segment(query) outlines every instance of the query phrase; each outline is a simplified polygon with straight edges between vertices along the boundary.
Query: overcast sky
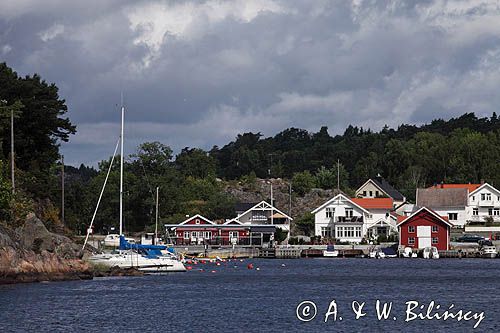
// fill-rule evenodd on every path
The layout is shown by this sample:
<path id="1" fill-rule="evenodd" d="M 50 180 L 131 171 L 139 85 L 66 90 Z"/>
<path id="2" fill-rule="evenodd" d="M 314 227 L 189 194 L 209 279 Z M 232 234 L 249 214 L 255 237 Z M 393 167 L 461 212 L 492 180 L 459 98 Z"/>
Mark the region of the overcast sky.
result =
<path id="1" fill-rule="evenodd" d="M 38 73 L 47 81 L 56 83 L 70 110 L 68 115 L 79 131 L 62 149 L 70 164 L 93 164 L 111 155 L 119 133 L 119 116 L 120 91 L 124 92 L 126 109 L 126 151 L 131 154 L 140 141 L 161 141 L 177 151 L 185 146 L 209 149 L 214 145 L 224 145 L 244 131 L 259 131 L 268 136 L 292 126 L 317 132 L 322 125 L 328 126 L 331 134 L 341 133 L 348 124 L 379 129 L 385 124 L 396 126 L 401 123 L 423 123 L 438 117 L 446 118 L 468 112 L 489 117 L 500 103 L 500 8 L 499 1 L 325 1 L 257 0 L 157 1 L 93 0 L 79 1 L 57 0 L 1 0 L 0 5 L 0 61 L 5 61 L 21 75 Z"/>

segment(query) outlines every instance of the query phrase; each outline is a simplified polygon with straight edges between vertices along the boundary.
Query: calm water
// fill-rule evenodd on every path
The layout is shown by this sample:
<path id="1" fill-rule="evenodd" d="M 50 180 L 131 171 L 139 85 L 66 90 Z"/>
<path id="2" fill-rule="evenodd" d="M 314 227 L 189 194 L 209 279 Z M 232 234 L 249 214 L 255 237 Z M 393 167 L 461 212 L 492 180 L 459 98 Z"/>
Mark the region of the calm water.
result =
<path id="1" fill-rule="evenodd" d="M 405 323 L 405 301 L 414 300 L 426 305 L 433 299 L 445 310 L 453 303 L 456 309 L 484 311 L 485 318 L 476 330 L 500 332 L 500 260 L 460 259 L 425 260 L 421 259 L 304 259 L 300 260 L 250 260 L 219 266 L 212 264 L 202 265 L 208 270 L 155 276 L 120 278 L 102 278 L 91 281 L 82 281 L 0 286 L 0 332 L 24 332 L 28 331 L 47 332 L 62 331 L 66 332 L 89 331 L 113 332 L 132 331 L 173 332 L 233 332 L 366 331 L 471 331 L 475 321 L 416 320 Z M 314 301 L 318 315 L 310 322 L 300 322 L 296 316 L 296 306 L 304 300 Z M 384 302 L 393 302 L 393 308 L 389 319 L 378 321 L 374 301 L 378 299 Z M 356 321 L 350 304 L 355 300 L 367 303 L 363 309 L 367 315 Z M 333 314 L 327 323 L 322 322 L 332 299 L 337 303 L 337 320 L 333 322 Z M 250 261 L 261 270 L 247 270 L 246 265 Z"/>

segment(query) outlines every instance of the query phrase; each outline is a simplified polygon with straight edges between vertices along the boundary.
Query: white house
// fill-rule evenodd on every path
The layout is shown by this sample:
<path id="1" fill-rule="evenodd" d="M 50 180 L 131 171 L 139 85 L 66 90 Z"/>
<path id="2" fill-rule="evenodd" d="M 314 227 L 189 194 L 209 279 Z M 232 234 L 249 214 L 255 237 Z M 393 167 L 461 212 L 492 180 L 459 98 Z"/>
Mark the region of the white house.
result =
<path id="1" fill-rule="evenodd" d="M 226 222 L 227 223 L 234 221 L 238 222 L 244 225 L 264 225 L 271 224 L 284 230 L 289 231 L 290 229 L 290 223 L 293 219 L 283 212 L 265 201 L 253 204 L 240 204 L 236 206 L 237 217 L 234 218 Z"/>
<path id="2" fill-rule="evenodd" d="M 376 177 L 368 180 L 356 190 L 355 195 L 358 198 L 378 198 L 387 197 L 393 199 L 393 207 L 400 206 L 406 202 L 406 197 L 398 191 L 383 178 L 383 177 L 379 175 Z"/>
<path id="3" fill-rule="evenodd" d="M 334 238 L 340 241 L 349 242 L 361 242 L 362 239 L 369 236 L 374 237 L 381 234 L 388 234 L 396 230 L 396 218 L 390 214 L 393 203 L 391 198 L 383 198 L 361 199 L 362 198 L 351 199 L 342 194 L 339 194 L 312 211 L 315 216 L 315 235 L 325 238 Z"/>
<path id="4" fill-rule="evenodd" d="M 441 187 L 435 187 L 423 189 L 417 189 L 416 196 L 416 207 L 426 207 L 431 209 L 440 216 L 447 216 L 450 224 L 454 227 L 464 227 L 468 218 L 467 214 L 468 194 L 468 188 L 464 187 Z"/>
<path id="5" fill-rule="evenodd" d="M 500 222 L 500 191 L 488 183 L 484 183 L 476 189 L 468 194 L 468 205 L 466 209 L 467 221 L 468 224 L 485 222 L 485 218 L 490 216 L 493 218 L 493 222 Z"/>

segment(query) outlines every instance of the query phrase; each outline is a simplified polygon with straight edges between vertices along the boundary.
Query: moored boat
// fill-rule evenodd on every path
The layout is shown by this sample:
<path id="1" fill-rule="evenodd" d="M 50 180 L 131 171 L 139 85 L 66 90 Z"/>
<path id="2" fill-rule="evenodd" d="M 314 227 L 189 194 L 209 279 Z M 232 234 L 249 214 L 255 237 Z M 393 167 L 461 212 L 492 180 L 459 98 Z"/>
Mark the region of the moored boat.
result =
<path id="1" fill-rule="evenodd" d="M 339 251 L 335 249 L 333 245 L 328 245 L 326 249 L 326 250 L 323 251 L 323 257 L 338 257 L 339 253 Z"/>
<path id="2" fill-rule="evenodd" d="M 484 246 L 480 249 L 480 253 L 481 257 L 486 258 L 496 258 L 498 254 L 498 252 L 496 248 L 496 246 L 492 245 L 486 245 L 488 246 Z"/>

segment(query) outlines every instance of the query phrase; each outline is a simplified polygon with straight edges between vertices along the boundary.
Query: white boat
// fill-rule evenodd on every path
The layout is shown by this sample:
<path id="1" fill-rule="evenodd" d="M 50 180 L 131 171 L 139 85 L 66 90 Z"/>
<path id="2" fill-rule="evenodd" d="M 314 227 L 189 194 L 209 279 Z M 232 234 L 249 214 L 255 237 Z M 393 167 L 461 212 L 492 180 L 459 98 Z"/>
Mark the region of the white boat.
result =
<path id="1" fill-rule="evenodd" d="M 380 250 L 378 251 L 377 252 L 376 257 L 380 259 L 386 258 L 386 254 L 381 250 Z"/>
<path id="2" fill-rule="evenodd" d="M 328 245 L 326 249 L 327 250 L 323 250 L 323 257 L 338 257 L 339 253 L 339 251 L 335 249 L 333 245 Z"/>
<path id="3" fill-rule="evenodd" d="M 426 259 L 439 259 L 439 253 L 436 247 L 432 246 L 433 247 L 425 247 L 423 251 L 423 258 Z"/>
<path id="4" fill-rule="evenodd" d="M 375 250 L 373 250 L 369 252 L 369 258 L 377 258 L 377 251 Z"/>
<path id="5" fill-rule="evenodd" d="M 413 252 L 412 248 L 408 247 L 405 247 L 402 255 L 405 258 L 411 258 L 413 253 Z"/>
<path id="6" fill-rule="evenodd" d="M 108 234 L 104 239 L 104 246 L 109 247 L 118 247 L 120 244 L 120 238 L 118 234 Z M 134 239 L 130 238 L 126 238 L 127 241 L 131 243 L 134 243 L 135 241 Z"/>
<path id="7" fill-rule="evenodd" d="M 101 254 L 94 255 L 89 258 L 89 262 L 104 265 L 109 267 L 132 268 L 136 268 L 141 271 L 148 272 L 172 272 L 187 271 L 182 262 L 173 254 L 162 254 L 161 251 L 167 249 L 167 246 L 151 245 L 144 245 L 134 244 L 126 240 L 123 234 L 123 163 L 124 156 L 123 152 L 124 144 L 124 108 L 122 105 L 121 112 L 121 133 L 119 142 L 121 147 L 120 154 L 120 190 L 119 231 L 118 241 L 119 249 L 119 253 Z M 101 199 L 106 185 L 117 150 L 119 144 L 117 144 L 97 203 L 83 247 L 84 249 L 88 240 L 99 205 Z M 109 237 L 109 242 L 115 244 L 116 236 Z"/>
<path id="8" fill-rule="evenodd" d="M 431 248 L 429 247 L 425 247 L 423 251 L 423 258 L 426 259 L 430 259 L 431 257 Z"/>
<path id="9" fill-rule="evenodd" d="M 480 253 L 481 257 L 486 258 L 496 258 L 498 253 L 498 252 L 495 246 L 487 245 L 489 246 L 484 246 L 480 249 Z"/>

